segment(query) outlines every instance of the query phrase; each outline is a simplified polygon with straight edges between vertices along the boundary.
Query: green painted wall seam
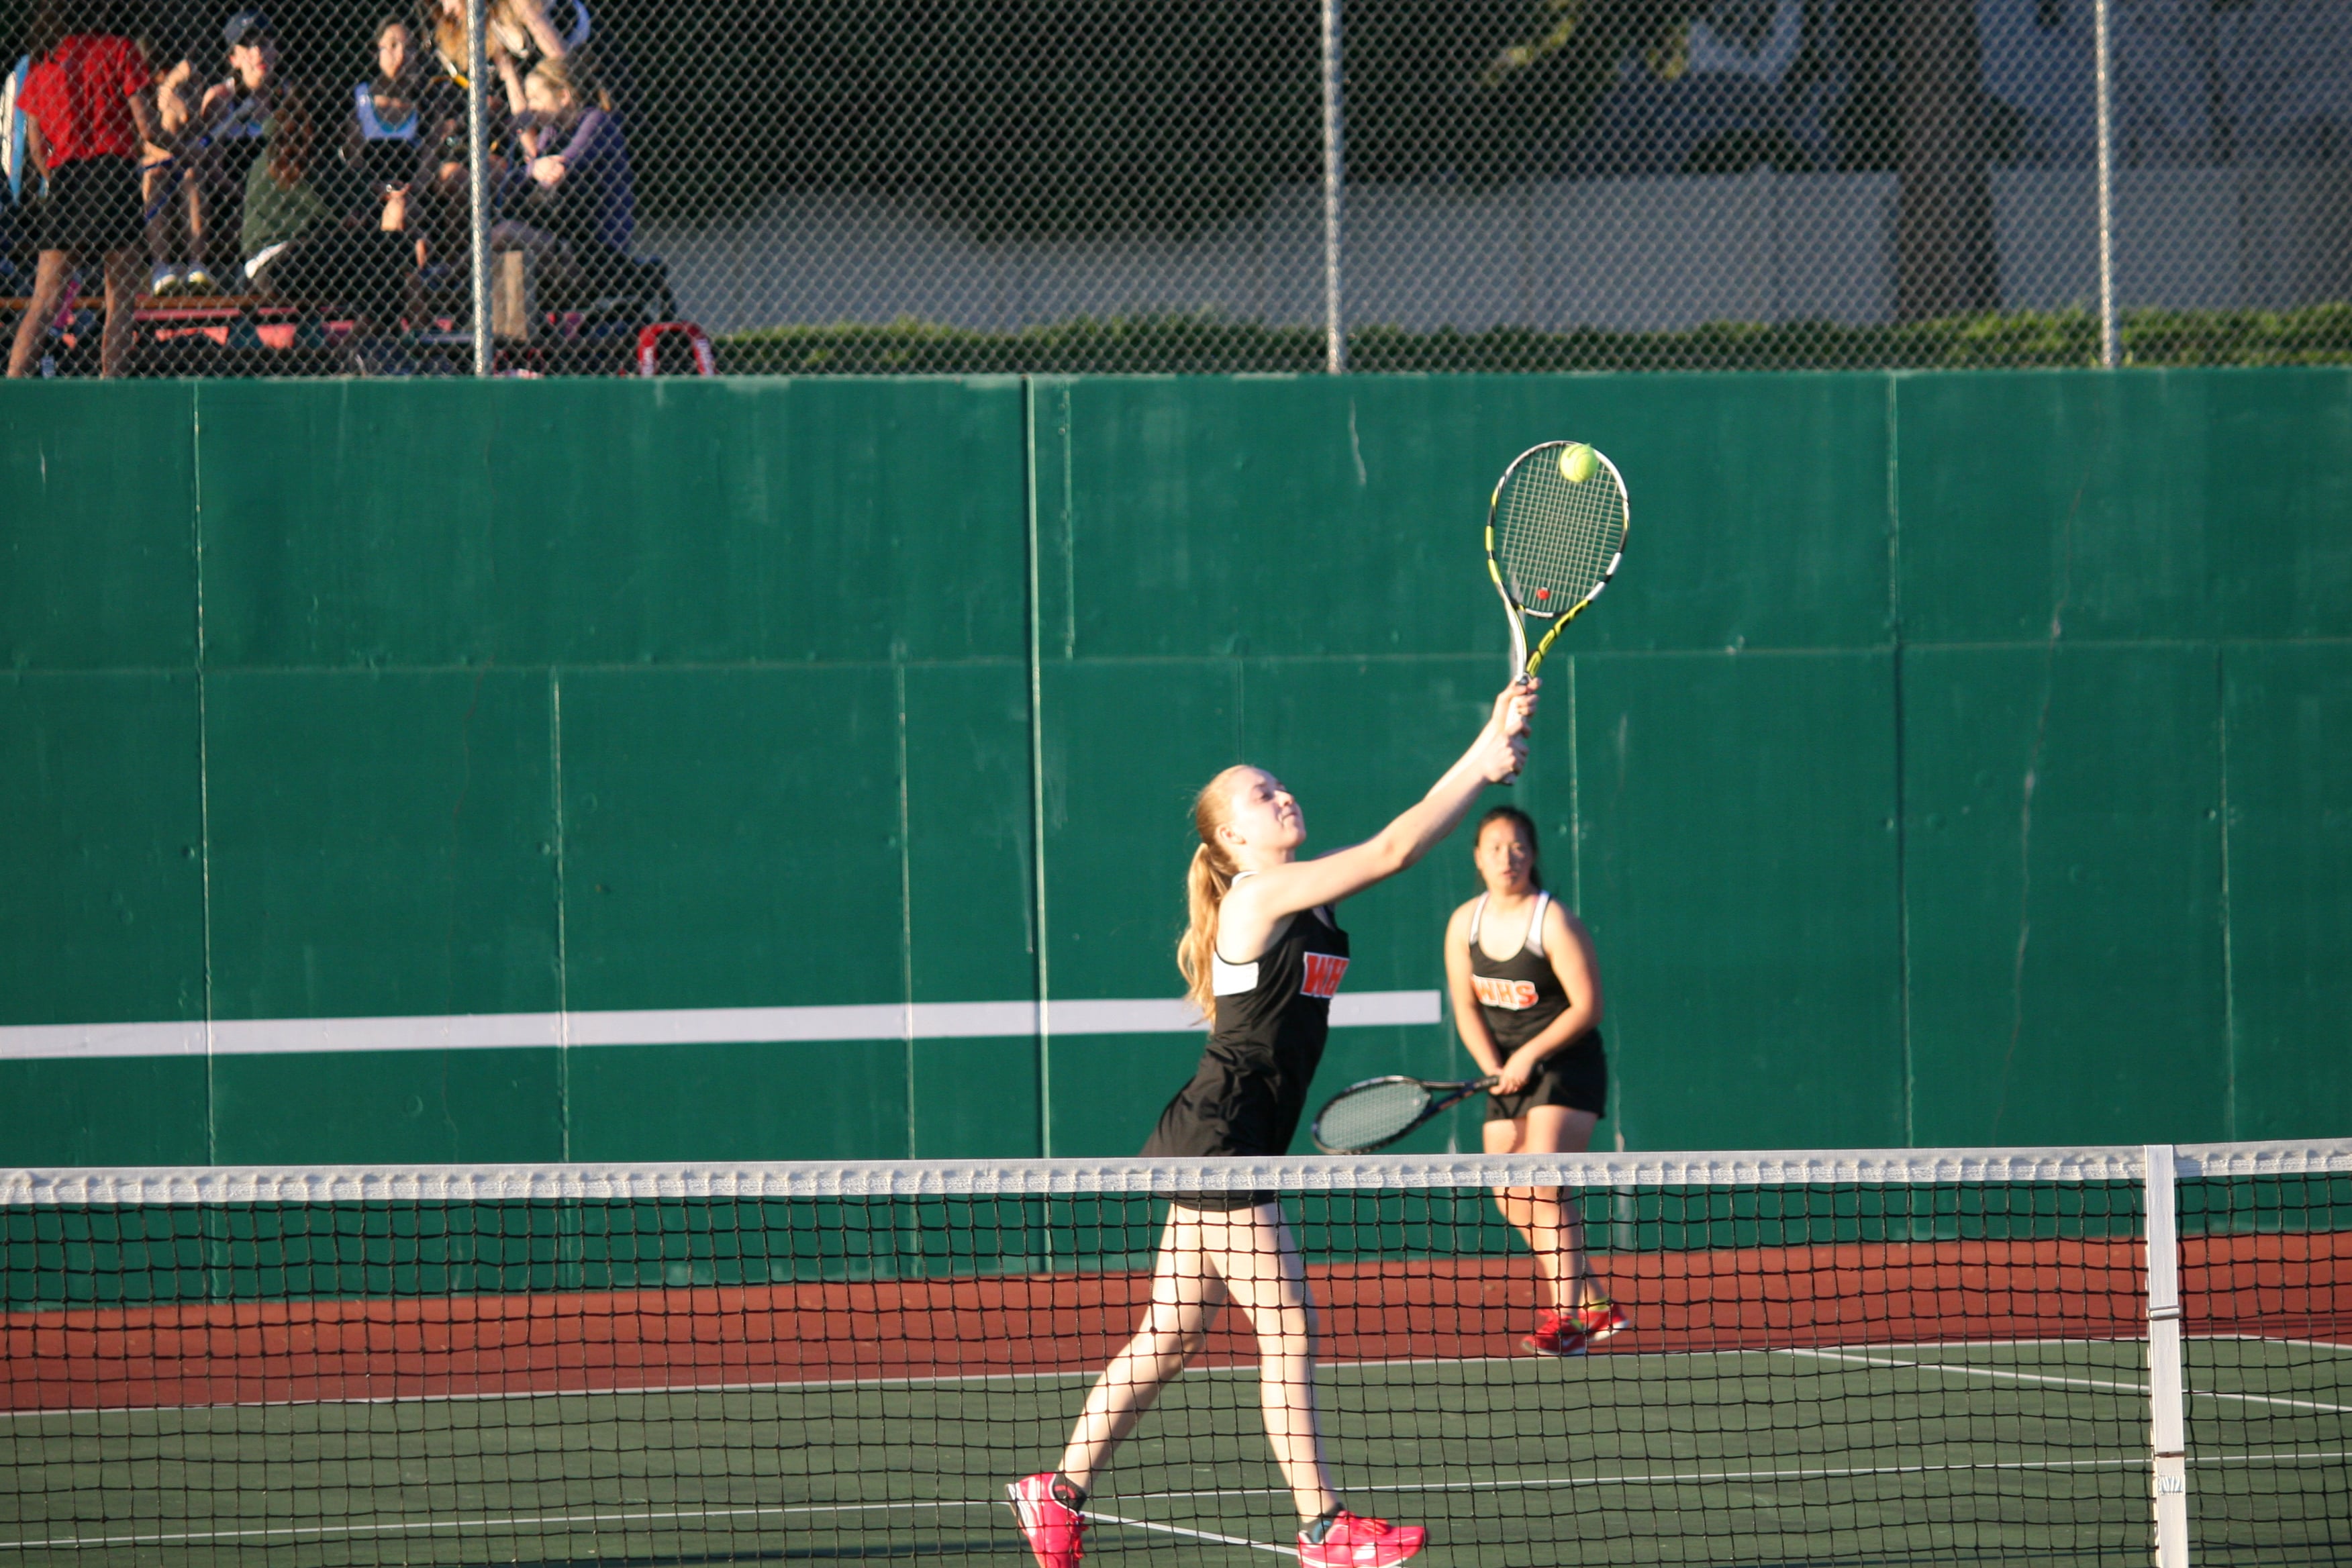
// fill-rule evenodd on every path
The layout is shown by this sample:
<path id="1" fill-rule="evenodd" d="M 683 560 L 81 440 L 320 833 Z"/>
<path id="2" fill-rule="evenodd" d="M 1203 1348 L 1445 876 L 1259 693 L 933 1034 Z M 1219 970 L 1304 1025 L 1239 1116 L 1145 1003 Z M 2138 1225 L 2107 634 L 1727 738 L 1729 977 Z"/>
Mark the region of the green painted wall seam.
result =
<path id="1" fill-rule="evenodd" d="M 204 384 L 192 384 L 190 404 L 194 616 L 194 679 L 196 710 L 196 764 L 198 800 L 198 841 L 201 952 L 200 962 L 201 1014 L 206 1028 L 203 1124 L 206 1162 L 219 1160 L 215 1059 L 210 1048 L 210 1029 L 215 1017 L 211 811 L 205 602 L 203 406 Z"/>
<path id="2" fill-rule="evenodd" d="M 1902 1073 L 1902 1114 L 1905 1143 L 1916 1143 L 1917 1082 L 1912 1014 L 1911 935 L 1907 875 L 1909 859 L 1906 698 L 1905 634 L 1902 596 L 1899 379 L 1888 374 L 1885 393 L 1886 465 L 1885 511 L 1888 632 L 1892 661 L 1891 678 L 1895 858 L 1895 906 L 1896 924 L 1898 1030 Z"/>
<path id="3" fill-rule="evenodd" d="M 1022 377 L 1026 576 L 1026 637 L 1029 736 L 1034 993 L 1038 1004 L 1035 1067 L 1038 1092 L 1038 1147 L 1041 1157 L 1053 1155 L 1049 941 L 1047 928 L 1044 726 L 1042 705 L 1039 503 L 1036 455 L 1036 379 Z"/>
<path id="4" fill-rule="evenodd" d="M 2225 1078 L 2223 1122 L 2225 1139 L 2235 1140 L 2241 1137 L 2238 1099 L 2237 998 L 2235 983 L 2230 847 L 2231 836 L 2228 666 L 2225 652 L 2217 646 L 2213 656 L 2215 679 L 2219 795 L 2217 808 L 2219 833 L 2219 920 L 2221 948 L 2222 1024 Z"/>
<path id="5" fill-rule="evenodd" d="M 572 1160 L 573 1095 L 572 1083 L 571 998 L 569 989 L 567 858 L 562 761 L 562 669 L 551 667 L 549 672 L 551 774 L 556 976 L 558 1008 L 557 1078 L 559 1136 L 562 1160 Z"/>
<path id="6" fill-rule="evenodd" d="M 1062 574 L 1062 657 L 1067 660 L 1076 658 L 1075 513 L 1074 448 L 1069 387 L 1065 384 L 1056 388 L 1058 445 L 1060 449 L 1062 526 L 1057 531 Z"/>
<path id="7" fill-rule="evenodd" d="M 913 957 L 910 786 L 908 767 L 907 679 L 904 664 L 894 665 L 895 755 L 898 788 L 898 833 L 900 920 L 900 981 L 906 1023 L 902 1050 L 906 1074 L 904 1116 L 907 1158 L 920 1158 L 924 1152 L 918 1147 L 916 1047 L 913 1007 L 915 1003 Z"/>

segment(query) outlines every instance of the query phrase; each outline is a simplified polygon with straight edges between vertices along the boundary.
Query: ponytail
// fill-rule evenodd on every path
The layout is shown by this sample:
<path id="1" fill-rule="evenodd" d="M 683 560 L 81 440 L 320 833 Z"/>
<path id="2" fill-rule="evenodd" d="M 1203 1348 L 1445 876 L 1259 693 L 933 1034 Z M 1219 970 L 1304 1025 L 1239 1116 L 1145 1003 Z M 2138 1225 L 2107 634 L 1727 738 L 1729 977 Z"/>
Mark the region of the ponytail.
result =
<path id="1" fill-rule="evenodd" d="M 1229 769 L 1213 778 L 1196 796 L 1192 814 L 1199 840 L 1186 874 L 1188 925 L 1177 946 L 1177 965 L 1187 984 L 1187 997 L 1207 1023 L 1214 1024 L 1213 960 L 1220 908 L 1239 869 L 1214 835 L 1230 815 L 1231 789 L 1225 781 L 1236 769 Z"/>

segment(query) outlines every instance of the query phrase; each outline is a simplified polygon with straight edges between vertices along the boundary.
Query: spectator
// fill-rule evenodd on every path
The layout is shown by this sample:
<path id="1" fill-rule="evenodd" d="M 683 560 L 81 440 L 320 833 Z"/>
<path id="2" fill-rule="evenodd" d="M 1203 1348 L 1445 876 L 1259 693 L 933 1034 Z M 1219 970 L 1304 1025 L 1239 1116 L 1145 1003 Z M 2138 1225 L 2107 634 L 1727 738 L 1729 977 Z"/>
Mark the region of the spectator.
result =
<path id="1" fill-rule="evenodd" d="M 411 196 L 430 187 L 436 152 L 461 110 L 453 110 L 447 85 L 425 74 L 412 27 L 397 17 L 378 24 L 373 40 L 379 69 L 370 79 L 355 84 L 352 112 L 346 125 L 344 158 L 380 203 L 380 227 L 388 232 L 408 231 Z M 422 237 L 417 239 L 419 266 L 425 260 Z"/>
<path id="2" fill-rule="evenodd" d="M 247 178 L 241 233 L 245 276 L 259 292 L 277 298 L 350 309 L 363 337 L 375 324 L 392 322 L 404 299 L 405 275 L 398 236 L 383 230 L 379 214 L 357 203 L 331 157 L 322 163 L 308 93 L 294 84 L 281 82 L 275 95 L 262 154 L 255 160 Z"/>
<path id="3" fill-rule="evenodd" d="M 84 258 L 103 258 L 106 316 L 100 348 L 100 375 L 119 376 L 127 361 L 141 280 L 144 212 L 137 161 L 142 142 L 163 142 L 149 71 L 135 44 L 113 27 L 110 0 L 42 0 L 26 50 L 33 62 L 18 101 L 26 118 L 29 165 L 47 171 L 48 194 L 38 220 L 38 258 L 33 291 L 11 350 L 8 374 L 26 375 L 62 301 L 74 268 Z"/>
<path id="4" fill-rule="evenodd" d="M 569 26 L 559 31 L 543 0 L 488 0 L 485 50 L 494 66 L 503 58 L 523 72 L 541 60 L 564 61 L 586 44 L 591 35 L 591 19 L 583 0 L 568 0 Z M 467 84 L 466 0 L 432 0 L 431 22 L 436 53 L 449 79 L 462 89 Z M 554 0 L 558 5 L 566 5 L 567 0 Z"/>
<path id="5" fill-rule="evenodd" d="M 197 187 L 192 201 L 201 208 L 205 232 L 239 236 L 241 194 L 263 144 L 264 128 L 279 87 L 278 44 L 267 16 L 248 8 L 232 15 L 223 28 L 230 75 L 207 88 L 198 105 L 198 142 L 186 155 L 189 180 Z M 184 279 L 184 288 L 195 292 L 212 281 L 208 272 Z"/>
<path id="6" fill-rule="evenodd" d="M 193 138 L 199 119 L 201 93 L 192 51 L 176 44 L 152 44 L 143 50 L 154 75 L 158 116 L 167 142 L 146 143 L 142 157 L 147 247 L 152 267 L 150 290 L 156 295 L 212 292 L 215 285 L 205 265 L 206 214 L 204 185 L 189 156 L 172 151 Z"/>
<path id="7" fill-rule="evenodd" d="M 16 103 L 30 68 L 30 58 L 20 55 L 0 80 L 0 172 L 5 172 L 6 190 L 0 201 L 0 286 L 12 294 L 29 293 L 31 278 L 19 266 L 28 237 L 29 204 L 37 189 L 37 179 L 33 192 L 26 191 L 27 154 L 26 120 Z"/>
<path id="8" fill-rule="evenodd" d="M 619 115 L 602 101 L 588 102 L 566 63 L 547 59 L 519 82 L 510 61 L 502 62 L 523 157 L 508 179 L 508 213 L 493 228 L 493 247 L 528 252 L 537 273 L 561 289 L 594 289 L 634 276 L 638 269 L 627 254 L 634 237 L 634 193 L 627 147 Z"/>

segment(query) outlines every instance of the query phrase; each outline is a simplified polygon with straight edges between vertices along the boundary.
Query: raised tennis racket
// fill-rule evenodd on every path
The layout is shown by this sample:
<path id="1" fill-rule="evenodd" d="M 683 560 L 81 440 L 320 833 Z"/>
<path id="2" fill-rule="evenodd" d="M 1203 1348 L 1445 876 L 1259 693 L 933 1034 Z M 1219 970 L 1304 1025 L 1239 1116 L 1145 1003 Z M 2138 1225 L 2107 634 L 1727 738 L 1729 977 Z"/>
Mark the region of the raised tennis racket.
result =
<path id="1" fill-rule="evenodd" d="M 1389 1076 L 1360 1081 L 1341 1091 L 1324 1106 L 1314 1121 L 1310 1135 L 1319 1150 L 1333 1153 L 1369 1152 L 1390 1145 L 1472 1094 L 1492 1087 L 1496 1080 L 1491 1077 L 1463 1082 L 1433 1082 L 1401 1076 Z"/>
<path id="2" fill-rule="evenodd" d="M 1489 572 L 1507 606 L 1516 680 L 1532 677 L 1561 630 L 1596 599 L 1618 569 L 1627 531 L 1629 508 L 1621 475 L 1608 458 L 1583 443 L 1555 441 L 1535 446 L 1512 461 L 1496 486 L 1485 535 Z M 1528 618 L 1549 624 L 1530 653 L 1528 639 Z"/>

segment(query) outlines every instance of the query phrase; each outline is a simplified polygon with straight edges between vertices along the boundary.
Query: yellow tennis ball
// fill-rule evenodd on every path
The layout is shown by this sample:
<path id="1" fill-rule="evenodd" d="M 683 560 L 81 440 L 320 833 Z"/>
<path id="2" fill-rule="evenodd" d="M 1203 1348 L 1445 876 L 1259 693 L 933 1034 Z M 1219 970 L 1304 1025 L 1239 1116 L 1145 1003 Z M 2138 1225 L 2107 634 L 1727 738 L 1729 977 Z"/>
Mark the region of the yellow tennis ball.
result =
<path id="1" fill-rule="evenodd" d="M 1560 475 L 1570 483 L 1581 484 L 1591 477 L 1596 468 L 1596 454 L 1591 446 L 1580 443 L 1571 443 L 1563 447 L 1558 459 Z"/>

